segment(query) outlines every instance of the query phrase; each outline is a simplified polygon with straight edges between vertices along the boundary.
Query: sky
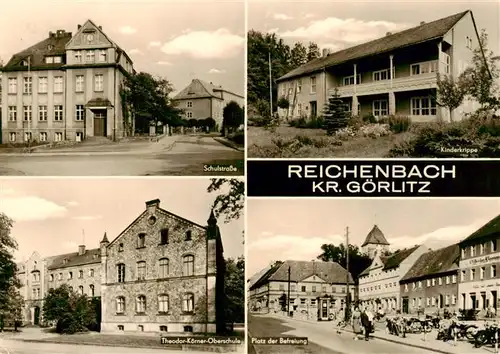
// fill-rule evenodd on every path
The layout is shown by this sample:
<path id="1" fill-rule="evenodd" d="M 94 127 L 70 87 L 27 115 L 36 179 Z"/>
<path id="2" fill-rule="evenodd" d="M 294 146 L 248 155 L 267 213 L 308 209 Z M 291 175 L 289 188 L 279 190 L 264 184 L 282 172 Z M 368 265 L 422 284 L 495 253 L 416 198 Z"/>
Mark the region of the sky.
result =
<path id="1" fill-rule="evenodd" d="M 5 63 L 16 53 L 48 37 L 48 32 L 60 29 L 76 33 L 78 24 L 82 24 L 89 19 L 102 28 L 109 37 L 129 54 L 137 71 L 144 71 L 167 78 L 174 86 L 176 92 L 183 90 L 195 77 L 219 85 L 240 95 L 244 94 L 245 59 L 244 55 L 245 39 L 245 23 L 244 4 L 242 0 L 158 0 L 154 1 L 106 0 L 73 0 L 19 0 L 9 2 L 8 6 L 3 6 L 0 15 L 0 57 Z"/>
<path id="2" fill-rule="evenodd" d="M 376 223 L 394 250 L 424 244 L 432 249 L 436 249 L 450 245 L 467 237 L 500 213 L 500 198 L 484 199 L 322 199 L 251 199 L 247 200 L 247 229 L 246 233 L 247 253 L 247 274 L 249 278 L 273 262 L 279 260 L 300 260 L 309 261 L 315 259 L 321 252 L 321 245 L 326 243 L 338 245 L 345 242 L 346 227 L 349 227 L 349 243 L 361 246 L 367 235 Z"/>
<path id="3" fill-rule="evenodd" d="M 161 208 L 202 225 L 206 225 L 210 213 L 211 205 L 219 192 L 207 193 L 206 189 L 210 183 L 209 178 L 149 178 L 145 179 L 133 178 L 54 178 L 12 178 L 0 179 L 0 211 L 15 220 L 12 234 L 19 246 L 15 256 L 18 261 L 26 259 L 36 250 L 43 257 L 74 252 L 78 251 L 78 246 L 84 242 L 87 249 L 98 248 L 105 231 L 110 241 L 116 237 L 145 210 L 145 202 L 154 199 L 161 199 Z M 225 258 L 235 258 L 244 254 L 243 236 L 244 222 L 243 217 L 226 224 L 222 215 L 218 222 L 221 232 Z"/>
<path id="4" fill-rule="evenodd" d="M 496 0 L 462 1 L 441 0 L 432 2 L 428 0 L 412 1 L 383 1 L 379 0 L 357 1 L 341 1 L 335 0 L 321 1 L 249 0 L 248 9 L 248 28 L 266 32 L 275 32 L 291 46 L 298 41 L 305 43 L 312 41 L 317 43 L 321 49 L 326 48 L 336 51 L 378 38 L 382 37 L 388 32 L 395 32 L 420 25 L 421 21 L 429 22 L 470 9 L 473 13 L 478 30 L 485 28 L 489 36 L 490 49 L 498 54 L 500 40 L 498 19 L 500 18 L 500 2 Z"/>

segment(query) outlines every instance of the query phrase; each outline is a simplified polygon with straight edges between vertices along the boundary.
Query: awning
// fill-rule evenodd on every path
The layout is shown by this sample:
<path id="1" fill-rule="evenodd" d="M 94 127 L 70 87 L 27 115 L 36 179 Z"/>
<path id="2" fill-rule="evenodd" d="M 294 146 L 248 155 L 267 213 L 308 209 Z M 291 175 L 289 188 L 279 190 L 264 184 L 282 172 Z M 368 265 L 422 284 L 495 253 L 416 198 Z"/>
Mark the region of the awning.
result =
<path id="1" fill-rule="evenodd" d="M 112 108 L 113 106 L 109 100 L 104 98 L 94 98 L 90 100 L 89 100 L 85 106 L 86 108 L 93 109 L 101 109 Z"/>

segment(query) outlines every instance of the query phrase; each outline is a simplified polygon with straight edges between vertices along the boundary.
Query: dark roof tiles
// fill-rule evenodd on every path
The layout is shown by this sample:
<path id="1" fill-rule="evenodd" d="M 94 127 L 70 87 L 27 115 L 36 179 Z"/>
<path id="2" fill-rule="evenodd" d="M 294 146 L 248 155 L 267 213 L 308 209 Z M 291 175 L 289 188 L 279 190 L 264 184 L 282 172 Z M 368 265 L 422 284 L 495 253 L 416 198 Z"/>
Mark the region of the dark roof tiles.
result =
<path id="1" fill-rule="evenodd" d="M 460 244 L 478 240 L 500 234 L 500 215 L 498 215 L 469 236 L 467 238 L 460 242 Z"/>
<path id="2" fill-rule="evenodd" d="M 101 263 L 100 249 L 91 249 L 86 251 L 82 256 L 77 252 L 59 255 L 47 258 L 47 268 L 50 270 L 69 267 L 86 265 L 88 264 Z"/>
<path id="3" fill-rule="evenodd" d="M 458 262 L 460 253 L 458 244 L 454 244 L 437 250 L 432 250 L 421 255 L 409 271 L 403 277 L 401 281 L 425 277 L 430 275 L 434 275 L 458 269 Z"/>
<path id="4" fill-rule="evenodd" d="M 363 247 L 369 244 L 382 245 L 390 245 L 383 233 L 379 228 L 377 225 L 374 225 L 372 229 L 368 234 L 362 246 Z"/>

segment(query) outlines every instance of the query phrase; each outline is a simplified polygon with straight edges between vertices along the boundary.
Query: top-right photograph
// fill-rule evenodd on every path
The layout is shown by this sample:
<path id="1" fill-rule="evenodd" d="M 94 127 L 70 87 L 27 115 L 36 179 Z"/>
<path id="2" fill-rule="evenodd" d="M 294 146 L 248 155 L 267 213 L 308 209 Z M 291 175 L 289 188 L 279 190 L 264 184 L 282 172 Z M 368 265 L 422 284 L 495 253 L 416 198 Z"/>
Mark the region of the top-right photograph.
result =
<path id="1" fill-rule="evenodd" d="M 323 2 L 255 1 L 248 2 L 247 130 L 248 158 L 500 158 L 500 67 L 499 2 L 414 1 L 410 2 Z"/>

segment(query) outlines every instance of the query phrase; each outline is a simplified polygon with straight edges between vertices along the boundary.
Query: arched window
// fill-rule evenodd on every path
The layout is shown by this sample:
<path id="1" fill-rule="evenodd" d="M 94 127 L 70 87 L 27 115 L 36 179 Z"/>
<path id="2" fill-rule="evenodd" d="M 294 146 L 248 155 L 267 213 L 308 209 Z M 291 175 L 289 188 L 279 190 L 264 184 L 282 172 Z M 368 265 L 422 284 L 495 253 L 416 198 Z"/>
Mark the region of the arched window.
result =
<path id="1" fill-rule="evenodd" d="M 193 332 L 193 327 L 191 326 L 184 326 L 184 332 Z"/>
<path id="2" fill-rule="evenodd" d="M 190 276 L 194 275 L 194 256 L 192 255 L 187 255 L 183 257 L 183 275 L 186 276 Z"/>
<path id="3" fill-rule="evenodd" d="M 137 280 L 144 280 L 146 277 L 146 262 L 144 261 L 139 261 L 141 262 L 137 262 Z"/>
<path id="4" fill-rule="evenodd" d="M 84 287 L 83 286 L 79 286 L 79 294 L 82 295 L 84 294 Z"/>
<path id="5" fill-rule="evenodd" d="M 139 313 L 145 313 L 146 311 L 146 297 L 143 295 L 139 295 L 136 299 L 136 312 Z"/>
<path id="6" fill-rule="evenodd" d="M 89 286 L 90 290 L 90 296 L 93 297 L 95 296 L 95 290 L 94 285 L 91 285 Z"/>
<path id="7" fill-rule="evenodd" d="M 165 313 L 169 311 L 169 299 L 168 295 L 164 294 L 162 294 L 158 296 L 158 311 L 161 313 Z"/>
<path id="8" fill-rule="evenodd" d="M 125 282 L 125 264 L 119 263 L 121 264 L 117 264 L 117 281 L 121 283 Z"/>
<path id="9" fill-rule="evenodd" d="M 192 293 L 184 293 L 182 297 L 182 311 L 185 312 L 189 313 L 194 311 L 194 294 Z"/>
<path id="10" fill-rule="evenodd" d="M 137 248 L 144 248 L 145 246 L 145 240 L 146 234 L 144 233 L 140 233 L 137 238 Z"/>
<path id="11" fill-rule="evenodd" d="M 116 298 L 116 313 L 118 313 L 120 314 L 125 312 L 125 298 L 122 296 Z"/>
<path id="12" fill-rule="evenodd" d="M 163 258 L 159 260 L 159 278 L 164 278 L 168 277 L 169 273 L 169 259 L 167 258 Z"/>

